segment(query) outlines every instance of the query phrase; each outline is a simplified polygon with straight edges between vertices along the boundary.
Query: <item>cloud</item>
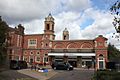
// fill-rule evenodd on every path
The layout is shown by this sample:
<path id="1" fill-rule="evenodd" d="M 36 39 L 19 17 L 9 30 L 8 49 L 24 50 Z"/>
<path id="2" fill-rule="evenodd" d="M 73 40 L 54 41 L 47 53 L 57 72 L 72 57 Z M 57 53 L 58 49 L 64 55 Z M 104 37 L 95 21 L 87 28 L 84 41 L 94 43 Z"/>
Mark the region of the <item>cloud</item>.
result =
<path id="1" fill-rule="evenodd" d="M 91 1 L 89 0 L 66 0 L 62 3 L 65 5 L 65 10 L 77 11 L 81 11 L 86 9 L 90 7 L 91 7 Z"/>
<path id="2" fill-rule="evenodd" d="M 0 0 L 0 10 L 1 16 L 2 16 L 6 19 L 8 23 L 12 24 L 16 22 L 20 22 L 29 21 L 36 19 L 38 19 L 42 18 L 49 13 L 54 11 L 56 8 L 56 6 L 60 4 L 59 0 L 58 1 L 54 0 L 48 1 L 50 0 L 23 0 L 25 1 L 21 0 Z"/>
<path id="3" fill-rule="evenodd" d="M 80 33 L 80 28 L 78 23 L 81 21 L 79 21 L 80 13 L 72 12 L 64 12 L 62 13 L 61 13 L 55 16 L 55 27 L 56 39 L 62 39 L 62 33 L 65 28 L 67 28 L 69 32 L 70 35 L 70 39 L 76 39 L 80 38 L 81 34 Z"/>
<path id="4" fill-rule="evenodd" d="M 88 38 L 94 37 L 100 34 L 105 35 L 103 34 L 107 34 L 114 31 L 114 26 L 113 28 L 112 21 L 113 17 L 111 16 L 109 12 L 105 12 L 97 10 L 95 10 L 91 8 L 87 10 L 86 10 L 83 16 L 83 18 L 86 17 L 92 18 L 94 21 L 91 25 L 87 26 L 86 27 L 83 31 L 82 29 L 82 35 Z"/>
<path id="5" fill-rule="evenodd" d="M 4 19 L 10 24 L 16 24 L 21 23 L 27 21 L 25 22 L 31 21 L 36 19 L 40 19 L 45 17 L 45 16 L 51 12 L 51 13 L 56 14 L 60 12 L 68 11 L 70 10 L 74 11 L 78 11 L 88 8 L 91 4 L 90 5 L 90 0 L 74 0 L 76 1 L 72 0 L 56 0 L 58 1 L 54 0 L 24 0 L 26 1 L 20 0 L 0 0 L 0 13 L 1 13 L 0 15 L 3 16 Z"/>

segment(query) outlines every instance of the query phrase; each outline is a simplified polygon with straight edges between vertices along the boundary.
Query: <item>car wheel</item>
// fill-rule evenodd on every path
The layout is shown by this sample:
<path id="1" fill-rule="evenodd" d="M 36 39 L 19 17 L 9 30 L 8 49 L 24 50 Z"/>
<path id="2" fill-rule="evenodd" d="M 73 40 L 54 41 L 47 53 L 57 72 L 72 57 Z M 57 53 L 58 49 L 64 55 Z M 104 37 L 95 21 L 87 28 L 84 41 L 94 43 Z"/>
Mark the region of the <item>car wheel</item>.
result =
<path id="1" fill-rule="evenodd" d="M 19 70 L 22 68 L 18 67 L 18 71 Z"/>
<path id="2" fill-rule="evenodd" d="M 56 67 L 53 68 L 56 70 Z"/>
<path id="3" fill-rule="evenodd" d="M 68 71 L 71 69 L 67 68 Z"/>

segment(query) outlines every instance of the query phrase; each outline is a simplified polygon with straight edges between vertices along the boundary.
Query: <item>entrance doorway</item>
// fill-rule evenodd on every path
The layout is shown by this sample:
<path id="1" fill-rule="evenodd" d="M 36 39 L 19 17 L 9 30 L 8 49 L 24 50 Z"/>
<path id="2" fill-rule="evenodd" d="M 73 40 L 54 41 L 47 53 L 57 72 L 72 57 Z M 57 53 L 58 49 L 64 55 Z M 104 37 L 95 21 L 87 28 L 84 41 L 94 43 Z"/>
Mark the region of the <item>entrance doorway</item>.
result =
<path id="1" fill-rule="evenodd" d="M 73 67 L 77 67 L 77 61 L 68 61 Z"/>
<path id="2" fill-rule="evenodd" d="M 84 61 L 86 60 L 82 61 L 82 67 L 85 68 L 89 68 L 87 67 L 91 68 L 92 66 L 92 61 L 86 61 L 88 60 Z"/>
<path id="3" fill-rule="evenodd" d="M 104 58 L 102 54 L 100 54 L 98 60 L 99 64 L 98 62 L 98 68 L 101 69 L 105 69 L 105 62 Z"/>

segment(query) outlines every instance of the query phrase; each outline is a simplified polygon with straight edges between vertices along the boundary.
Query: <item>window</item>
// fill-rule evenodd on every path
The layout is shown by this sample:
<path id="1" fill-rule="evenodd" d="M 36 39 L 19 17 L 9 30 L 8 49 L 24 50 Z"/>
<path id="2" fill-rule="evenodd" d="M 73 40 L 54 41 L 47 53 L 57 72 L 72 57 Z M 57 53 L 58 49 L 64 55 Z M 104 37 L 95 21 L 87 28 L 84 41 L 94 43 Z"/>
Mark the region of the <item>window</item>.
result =
<path id="1" fill-rule="evenodd" d="M 47 30 L 51 29 L 50 28 L 49 24 L 47 24 Z"/>
<path id="2" fill-rule="evenodd" d="M 103 43 L 102 42 L 98 42 L 98 46 L 103 46 Z"/>
<path id="3" fill-rule="evenodd" d="M 30 55 L 33 55 L 33 52 L 30 52 Z"/>
<path id="4" fill-rule="evenodd" d="M 36 55 L 40 55 L 39 51 L 38 53 L 37 51 Z"/>
<path id="5" fill-rule="evenodd" d="M 24 52 L 24 55 L 27 55 L 27 52 Z"/>
<path id="6" fill-rule="evenodd" d="M 44 62 L 48 62 L 48 57 L 44 57 Z"/>
<path id="7" fill-rule="evenodd" d="M 36 46 L 37 44 L 37 40 L 35 39 L 29 39 L 28 42 L 28 46 Z"/>
<path id="8" fill-rule="evenodd" d="M 48 56 L 48 54 L 45 54 L 45 56 Z"/>
<path id="9" fill-rule="evenodd" d="M 28 62 L 28 58 L 26 57 L 24 57 L 24 61 Z"/>
<path id="10" fill-rule="evenodd" d="M 47 42 L 46 44 L 46 48 L 48 46 Z"/>
<path id="11" fill-rule="evenodd" d="M 66 36 L 64 36 L 64 40 L 66 40 Z"/>
<path id="12" fill-rule="evenodd" d="M 40 61 L 40 57 L 38 56 L 36 56 L 36 62 L 39 62 Z"/>
<path id="13" fill-rule="evenodd" d="M 99 64 L 98 62 L 98 68 L 101 69 L 105 69 L 105 63 L 104 56 L 101 54 L 100 53 L 98 60 Z"/>

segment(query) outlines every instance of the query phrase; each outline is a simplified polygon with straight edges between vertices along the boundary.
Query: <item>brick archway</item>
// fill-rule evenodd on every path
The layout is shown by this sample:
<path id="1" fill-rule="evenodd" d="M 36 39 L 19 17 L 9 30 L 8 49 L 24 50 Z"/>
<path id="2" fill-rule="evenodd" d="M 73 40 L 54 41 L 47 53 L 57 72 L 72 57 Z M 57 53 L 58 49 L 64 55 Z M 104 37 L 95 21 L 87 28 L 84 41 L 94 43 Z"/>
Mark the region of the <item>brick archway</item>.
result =
<path id="1" fill-rule="evenodd" d="M 85 43 L 82 43 L 80 48 L 83 49 L 81 48 L 86 48 L 84 49 L 88 48 L 86 49 L 91 48 L 89 49 L 93 48 L 92 44 L 88 42 L 83 42 Z"/>
<path id="2" fill-rule="evenodd" d="M 78 47 L 77 43 L 72 43 L 74 42 L 70 43 L 67 45 L 67 49 L 71 49 L 78 48 Z"/>
<path id="3" fill-rule="evenodd" d="M 65 48 L 65 45 L 62 43 L 57 43 L 54 45 L 54 49 L 59 48 L 57 49 Z"/>

